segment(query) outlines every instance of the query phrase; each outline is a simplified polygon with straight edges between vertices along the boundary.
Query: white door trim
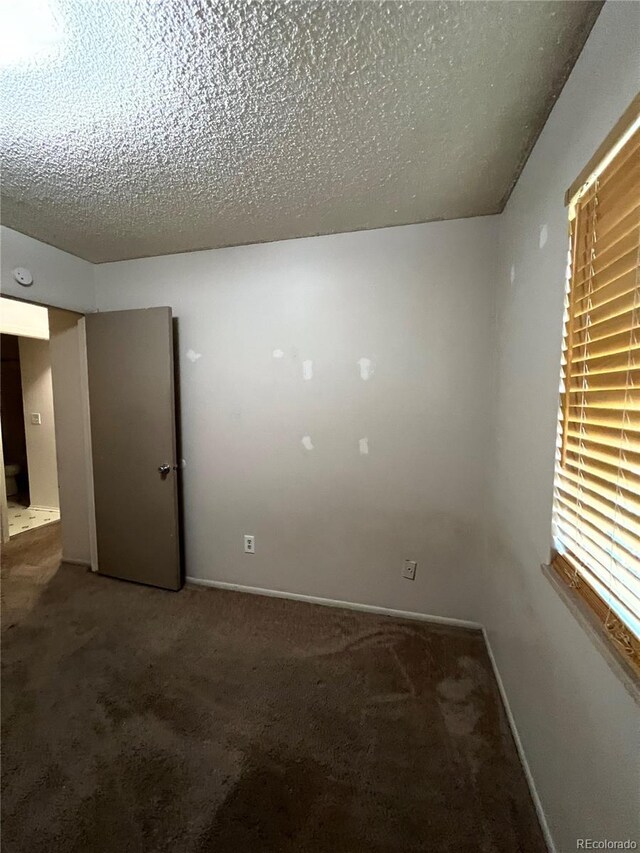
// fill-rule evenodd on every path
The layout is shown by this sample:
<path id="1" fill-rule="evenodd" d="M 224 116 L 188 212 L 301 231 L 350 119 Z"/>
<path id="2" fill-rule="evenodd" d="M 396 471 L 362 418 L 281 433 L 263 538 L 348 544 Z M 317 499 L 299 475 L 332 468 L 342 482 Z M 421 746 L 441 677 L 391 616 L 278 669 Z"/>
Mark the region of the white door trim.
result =
<path id="1" fill-rule="evenodd" d="M 90 410 L 86 337 L 86 324 L 84 315 L 78 322 L 79 334 L 79 352 L 83 405 L 83 429 L 86 452 L 86 474 L 88 502 L 89 543 L 90 547 L 90 565 L 93 572 L 98 572 L 98 560 L 97 537 L 93 469 L 93 459 L 90 420 Z"/>

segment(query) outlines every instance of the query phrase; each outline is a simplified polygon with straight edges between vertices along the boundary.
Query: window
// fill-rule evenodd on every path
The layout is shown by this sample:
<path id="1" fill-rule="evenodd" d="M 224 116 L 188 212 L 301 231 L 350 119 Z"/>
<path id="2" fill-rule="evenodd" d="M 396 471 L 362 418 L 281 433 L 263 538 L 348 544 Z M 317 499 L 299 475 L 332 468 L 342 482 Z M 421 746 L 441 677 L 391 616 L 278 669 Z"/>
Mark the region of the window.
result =
<path id="1" fill-rule="evenodd" d="M 570 204 L 570 249 L 567 276 L 560 403 L 553 508 L 554 566 L 567 583 L 587 601 L 611 639 L 636 670 L 640 671 L 640 126 L 638 98 L 617 126 L 617 139 L 608 138 L 608 150 L 600 149 L 594 160 L 597 168 L 585 171 L 568 193 Z"/>

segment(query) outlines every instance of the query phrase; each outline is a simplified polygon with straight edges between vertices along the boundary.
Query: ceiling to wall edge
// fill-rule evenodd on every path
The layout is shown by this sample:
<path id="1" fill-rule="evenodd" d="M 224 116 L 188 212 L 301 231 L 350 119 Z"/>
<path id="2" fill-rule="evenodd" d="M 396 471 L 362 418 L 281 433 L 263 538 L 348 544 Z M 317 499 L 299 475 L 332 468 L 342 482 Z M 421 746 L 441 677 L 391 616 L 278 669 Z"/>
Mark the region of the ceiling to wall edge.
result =
<path id="1" fill-rule="evenodd" d="M 234 242 L 216 246 L 202 246 L 177 252 L 166 253 L 166 256 L 244 247 L 252 245 L 259 245 L 342 235 L 422 225 L 499 216 L 503 213 L 514 190 L 563 90 L 573 67 L 568 68 L 556 97 L 550 105 L 528 149 L 523 155 L 511 185 L 501 200 L 496 211 L 467 217 L 448 219 L 441 217 L 416 221 L 409 221 L 382 226 L 356 228 L 343 231 L 318 232 L 300 236 L 296 235 L 273 240 Z M 94 261 L 49 242 L 26 230 L 21 230 L 5 224 L 9 229 L 84 261 L 96 266 L 155 257 L 164 257 L 165 255 L 142 254 L 111 261 Z"/>
<path id="2" fill-rule="evenodd" d="M 350 234 L 362 234 L 372 231 L 382 231 L 427 225 L 435 225 L 448 222 L 461 222 L 478 219 L 483 219 L 500 216 L 504 209 L 504 204 L 501 209 L 497 211 L 478 215 L 451 219 L 440 218 L 421 221 L 416 222 L 412 221 L 384 226 L 355 228 L 345 231 L 322 232 L 308 235 L 287 237 L 276 240 L 266 240 L 254 242 L 232 243 L 222 246 L 210 247 L 206 246 L 158 255 L 143 254 L 112 261 L 92 261 L 66 249 L 62 249 L 54 244 L 32 234 L 2 223 L 3 227 L 20 234 L 93 266 L 97 267 L 145 259 L 186 255 L 211 251 L 218 251 L 255 246 L 323 238 L 338 237 Z"/>
<path id="3" fill-rule="evenodd" d="M 404 221 L 397 221 L 386 224 L 365 225 L 361 227 L 340 229 L 314 230 L 307 234 L 295 234 L 263 239 L 226 240 L 218 243 L 214 240 L 204 242 L 192 247 L 164 252 L 151 251 L 139 253 L 133 252 L 122 257 L 102 260 L 92 260 L 84 254 L 82 248 L 63 248 L 57 243 L 38 236 L 36 228 L 24 227 L 24 223 L 17 227 L 7 224 L 18 232 L 65 252 L 72 256 L 93 264 L 109 263 L 148 257 L 157 257 L 167 254 L 181 254 L 273 242 L 280 242 L 291 239 L 305 239 L 320 236 L 328 236 L 393 227 L 399 227 L 445 221 L 451 221 L 462 217 L 447 217 L 411 218 Z M 486 212 L 468 217 L 499 215 L 503 212 L 514 190 L 561 93 L 586 43 L 604 4 L 604 0 L 597 1 L 591 4 L 597 11 L 588 18 L 588 25 L 584 28 L 579 51 L 568 60 L 556 73 L 557 84 L 551 88 L 549 103 L 542 103 L 543 113 L 535 122 L 533 135 L 527 142 L 527 148 L 523 152 L 510 184 L 502 197 L 494 207 Z"/>
<path id="4" fill-rule="evenodd" d="M 584 40 L 581 47 L 572 64 L 565 68 L 564 74 L 560 81 L 558 90 L 554 96 L 545 115 L 531 141 L 529 148 L 523 155 L 521 163 L 516 171 L 513 182 L 501 200 L 500 208 L 497 212 L 500 216 L 504 211 L 536 146 L 545 128 L 570 76 L 580 59 L 589 39 L 591 33 L 598 19 L 606 0 L 600 0 L 599 8 L 590 25 L 586 30 Z"/>

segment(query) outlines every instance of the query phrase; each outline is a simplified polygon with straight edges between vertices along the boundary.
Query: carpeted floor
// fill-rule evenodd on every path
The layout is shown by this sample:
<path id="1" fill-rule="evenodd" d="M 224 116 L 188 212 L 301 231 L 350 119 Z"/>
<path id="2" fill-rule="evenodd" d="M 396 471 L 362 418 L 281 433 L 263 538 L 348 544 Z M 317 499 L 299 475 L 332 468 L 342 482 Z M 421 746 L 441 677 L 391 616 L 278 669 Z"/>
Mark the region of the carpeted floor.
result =
<path id="1" fill-rule="evenodd" d="M 199 588 L 170 593 L 96 576 L 78 567 L 60 566 L 58 525 L 24 533 L 5 547 L 3 557 L 2 683 L 3 767 L 3 853 L 80 853 L 148 851 L 242 853 L 325 851 L 329 853 L 456 853 L 544 851 L 544 845 L 480 633 L 282 600 Z"/>

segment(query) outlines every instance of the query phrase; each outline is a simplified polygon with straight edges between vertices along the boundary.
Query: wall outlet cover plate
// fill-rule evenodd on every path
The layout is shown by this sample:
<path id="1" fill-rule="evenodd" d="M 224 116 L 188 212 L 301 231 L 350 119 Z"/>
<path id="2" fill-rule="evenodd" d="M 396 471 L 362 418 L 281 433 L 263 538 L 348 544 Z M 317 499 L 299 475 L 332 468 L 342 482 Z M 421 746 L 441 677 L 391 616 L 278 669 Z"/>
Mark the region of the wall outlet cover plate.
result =
<path id="1" fill-rule="evenodd" d="M 416 573 L 417 567 L 417 562 L 410 560 L 405 560 L 402 572 L 402 576 L 406 579 L 415 580 Z"/>

